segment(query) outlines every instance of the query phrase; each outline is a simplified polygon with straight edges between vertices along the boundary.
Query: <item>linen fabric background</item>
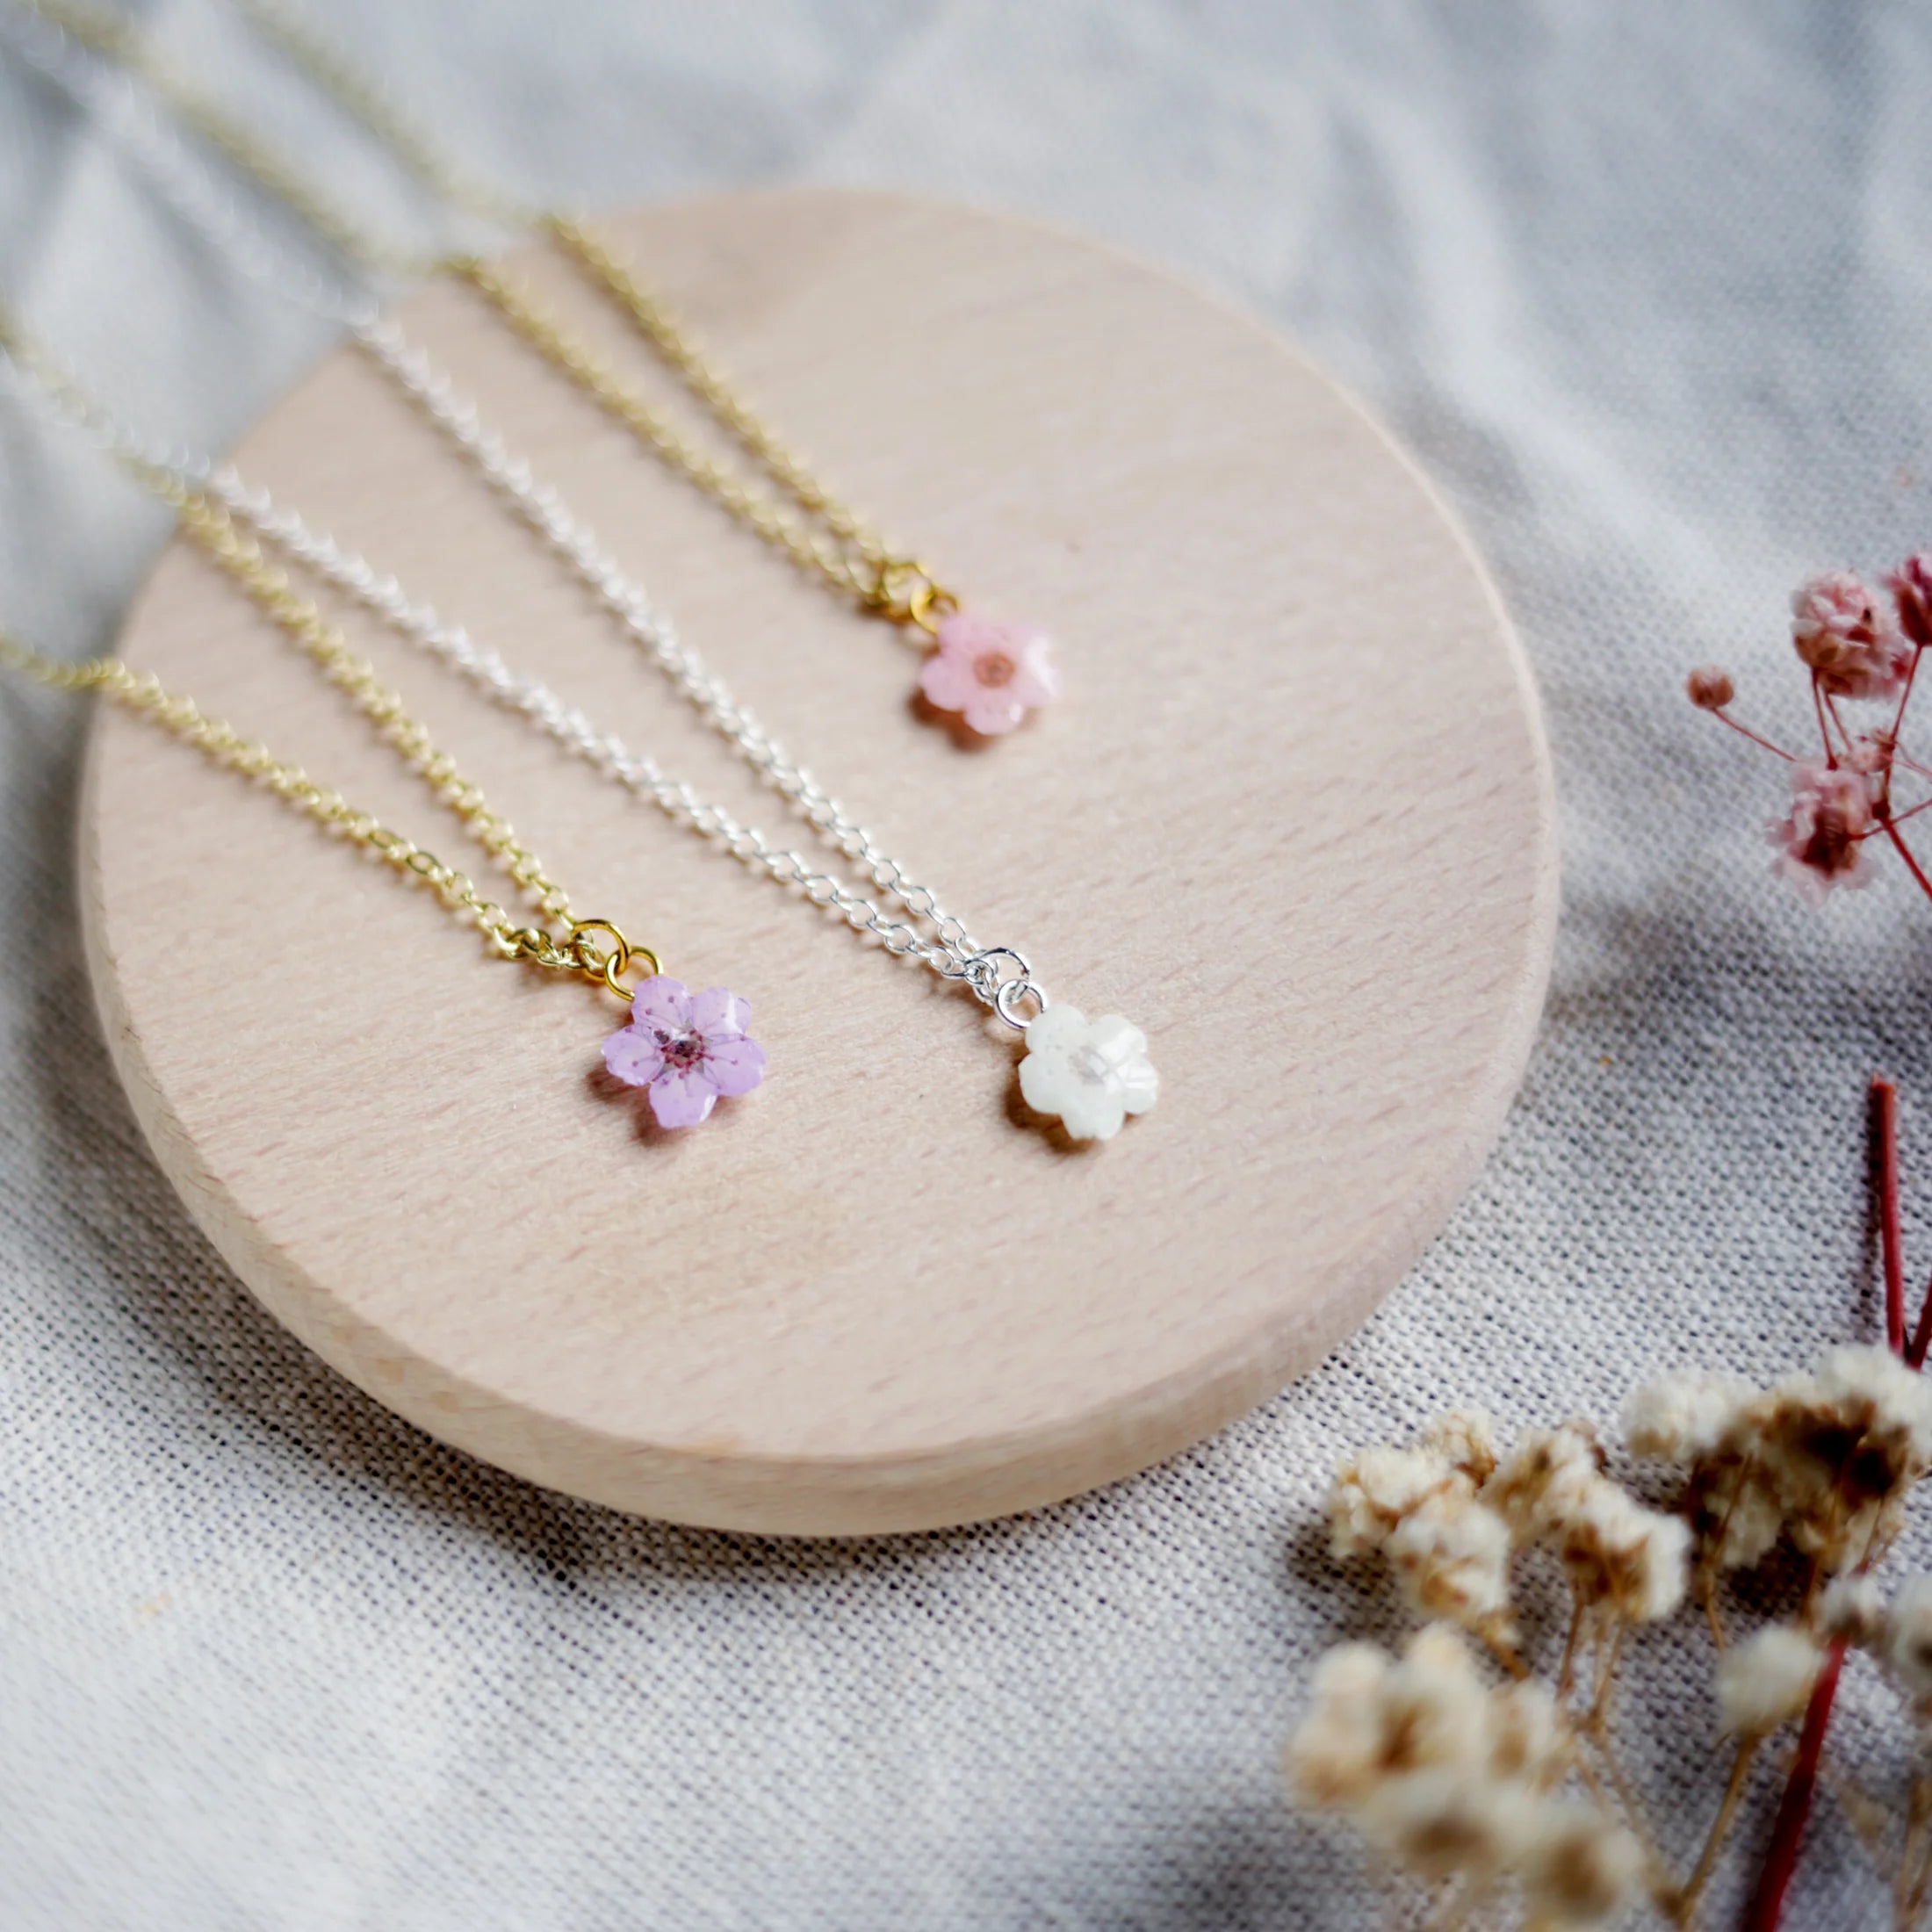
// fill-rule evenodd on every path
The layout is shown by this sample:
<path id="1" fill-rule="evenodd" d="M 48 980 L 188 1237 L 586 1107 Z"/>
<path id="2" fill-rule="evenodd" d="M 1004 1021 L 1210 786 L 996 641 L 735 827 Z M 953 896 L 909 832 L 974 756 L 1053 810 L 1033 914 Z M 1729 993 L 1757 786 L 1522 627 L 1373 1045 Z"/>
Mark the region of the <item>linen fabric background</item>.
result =
<path id="1" fill-rule="evenodd" d="M 1685 1362 L 1773 1376 L 1877 1325 L 1862 1107 L 1874 1070 L 1901 1079 L 1916 1266 L 1932 1267 L 1932 912 L 1897 876 L 1814 912 L 1766 871 L 1782 773 L 1683 704 L 1683 669 L 1715 659 L 1737 669 L 1750 715 L 1790 735 L 1805 728 L 1784 600 L 1812 567 L 1881 567 L 1931 537 L 1932 19 L 1919 7 L 1786 0 L 729 0 L 705 7 L 336 0 L 316 11 L 465 150 L 515 184 L 593 206 L 777 179 L 881 184 L 1017 208 L 1113 239 L 1272 317 L 1380 408 L 1457 503 L 1500 577 L 1542 682 L 1564 809 L 1566 915 L 1541 1042 L 1502 1144 L 1447 1231 L 1366 1330 L 1319 1372 L 1200 1450 L 1107 1493 L 983 1530 L 845 1546 L 770 1543 L 638 1523 L 530 1489 L 433 1445 L 319 1366 L 262 1315 L 199 1237 L 145 1153 L 98 1037 L 77 940 L 71 832 L 83 719 L 68 703 L 0 694 L 0 1923 L 13 1932 L 827 1928 L 1340 1928 L 1412 1922 L 1341 1831 L 1296 1815 L 1276 1770 L 1315 1655 L 1344 1635 L 1406 1628 L 1384 1582 L 1326 1563 L 1318 1505 L 1336 1460 L 1457 1402 L 1490 1406 L 1508 1427 L 1616 1412 L 1635 1379 Z M 0 37 L 0 286 L 84 366 L 186 442 L 223 444 L 324 350 L 327 333 L 233 271 Z M 166 533 L 154 509 L 11 401 L 0 403 L 0 614 L 61 650 L 98 648 Z M 422 204 L 216 0 L 147 10 L 174 51 L 257 113 L 371 216 L 429 234 Z M 1667 1846 L 1686 1865 L 1721 1783 L 1707 1640 L 1690 1624 L 1633 1656 L 1625 1745 Z M 1794 1927 L 1889 1925 L 1885 1885 L 1827 1799 L 1791 1909 Z M 1907 1770 L 1904 1721 L 1862 1660 L 1840 1700 L 1842 1763 L 1893 1798 Z M 1775 1765 L 1740 1841 L 1763 1842 Z M 1932 1567 L 1915 1532 L 1892 1570 Z"/>

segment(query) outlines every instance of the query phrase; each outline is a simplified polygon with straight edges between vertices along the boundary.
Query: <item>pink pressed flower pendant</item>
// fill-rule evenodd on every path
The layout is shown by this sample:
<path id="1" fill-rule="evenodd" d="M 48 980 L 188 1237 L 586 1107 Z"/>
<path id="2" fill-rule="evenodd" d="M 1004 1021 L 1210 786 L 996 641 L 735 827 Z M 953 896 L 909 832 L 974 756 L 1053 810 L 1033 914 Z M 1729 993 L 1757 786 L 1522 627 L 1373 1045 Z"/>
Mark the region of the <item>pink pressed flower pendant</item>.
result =
<path id="1" fill-rule="evenodd" d="M 671 1130 L 699 1124 L 710 1116 L 718 1099 L 744 1095 L 761 1085 L 766 1063 L 764 1050 L 748 1037 L 749 1004 L 721 987 L 694 994 L 680 981 L 660 975 L 639 982 L 633 992 L 630 1023 L 607 1038 L 602 1049 L 606 1069 L 626 1085 L 645 1089 L 657 1125 Z"/>
<path id="2" fill-rule="evenodd" d="M 958 714 L 970 730 L 984 736 L 1004 735 L 1020 724 L 1030 711 L 1060 695 L 1059 675 L 1050 659 L 1050 640 L 1045 631 L 1031 624 L 992 619 L 954 609 L 939 619 L 932 632 L 937 645 L 919 681 L 925 697 L 940 711 Z"/>

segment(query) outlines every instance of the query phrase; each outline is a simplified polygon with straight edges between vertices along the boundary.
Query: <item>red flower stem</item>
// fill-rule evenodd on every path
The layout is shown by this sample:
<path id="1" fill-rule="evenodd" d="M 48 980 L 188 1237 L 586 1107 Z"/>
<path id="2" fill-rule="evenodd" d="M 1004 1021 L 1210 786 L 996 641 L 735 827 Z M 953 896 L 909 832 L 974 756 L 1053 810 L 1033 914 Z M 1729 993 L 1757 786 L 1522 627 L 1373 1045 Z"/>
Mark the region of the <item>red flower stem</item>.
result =
<path id="1" fill-rule="evenodd" d="M 1824 696 L 1819 679 L 1814 673 L 1812 682 L 1812 690 L 1817 718 L 1827 766 L 1835 769 L 1839 761 L 1833 742 Z"/>
<path id="2" fill-rule="evenodd" d="M 1881 1077 L 1873 1078 L 1870 1091 L 1877 1142 L 1885 1331 L 1887 1345 L 1896 1354 L 1906 1356 L 1904 1286 L 1898 1127 L 1898 1097 L 1895 1084 Z"/>
<path id="3" fill-rule="evenodd" d="M 1928 898 L 1932 898 L 1932 878 L 1928 878 L 1897 828 L 1895 823 L 1888 815 L 1882 821 L 1884 830 L 1917 883 Z"/>
<path id="4" fill-rule="evenodd" d="M 1911 663 L 1907 669 L 1891 727 L 1891 736 L 1895 746 L 1900 733 L 1907 709 L 1911 697 L 1926 645 L 1921 645 L 1915 647 Z"/>
<path id="5" fill-rule="evenodd" d="M 1801 1843 L 1815 1793 L 1823 1745 L 1831 1717 L 1846 1650 L 1842 1638 L 1829 1645 L 1805 1713 L 1798 1754 L 1780 1802 L 1764 1864 L 1741 1924 L 1741 1932 L 1775 1932 L 1780 1923 L 1786 1892 L 1797 1866 Z"/>
<path id="6" fill-rule="evenodd" d="M 1727 711 L 1720 709 L 1712 712 L 1718 721 L 1763 748 L 1788 761 L 1796 761 L 1793 754 L 1731 717 Z"/>
<path id="7" fill-rule="evenodd" d="M 1928 1281 L 1917 1323 L 1903 1356 L 1908 1366 L 1921 1371 L 1928 1352 L 1932 1350 L 1932 1281 Z"/>
<path id="8" fill-rule="evenodd" d="M 1777 1932 L 1815 1793 L 1822 1754 L 1847 1647 L 1842 1638 L 1829 1645 L 1805 1713 L 1799 1749 L 1780 1801 L 1765 1859 L 1741 1926 L 1741 1932 Z M 1900 1327 L 1902 1330 L 1902 1242 L 1900 1230 L 1896 1086 L 1881 1077 L 1873 1079 L 1871 1091 L 1880 1142 L 1881 1229 L 1886 1256 L 1887 1339 L 1914 1369 L 1921 1368 L 1932 1332 L 1932 1285 L 1929 1288 L 1910 1351 L 1892 1339 L 1894 1261 L 1899 1267 Z"/>

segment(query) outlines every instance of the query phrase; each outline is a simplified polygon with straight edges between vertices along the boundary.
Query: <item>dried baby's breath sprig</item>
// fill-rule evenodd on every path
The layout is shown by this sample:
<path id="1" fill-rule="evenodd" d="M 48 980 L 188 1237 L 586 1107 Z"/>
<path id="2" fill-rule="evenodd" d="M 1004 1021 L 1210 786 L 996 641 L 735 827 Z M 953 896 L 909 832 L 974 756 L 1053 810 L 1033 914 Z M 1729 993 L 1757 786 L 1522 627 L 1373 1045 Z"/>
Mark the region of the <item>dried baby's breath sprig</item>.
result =
<path id="1" fill-rule="evenodd" d="M 1674 1612 L 1684 1597 L 1690 1538 L 1683 1519 L 1647 1509 L 1604 1473 L 1603 1454 L 1592 1431 L 1575 1422 L 1560 1430 L 1533 1431 L 1525 1436 L 1485 1485 L 1481 1499 L 1506 1520 L 1517 1547 L 1545 1546 L 1559 1555 L 1577 1607 L 1587 1616 L 1608 1615 L 1626 1623 L 1654 1622 Z"/>
<path id="2" fill-rule="evenodd" d="M 1344 1646 L 1318 1667 L 1316 1704 L 1290 1751 L 1295 1784 L 1307 1801 L 1344 1814 L 1388 1857 L 1444 1888 L 1444 1921 L 1461 1926 L 1513 1892 L 1528 1928 L 1597 1923 L 1640 1885 L 1670 1925 L 1691 1928 L 1760 1757 L 1793 1724 L 1798 1734 L 1743 1932 L 1777 1932 L 1819 1784 L 1827 1777 L 1892 1885 L 1897 1927 L 1919 1928 L 1932 1903 L 1932 1576 L 1907 1582 L 1887 1601 L 1873 1571 L 1899 1533 L 1910 1495 L 1932 1468 L 1932 1390 L 1918 1372 L 1932 1343 L 1932 1287 L 1909 1339 L 1905 1319 L 1895 1104 L 1876 1106 L 1887 1345 L 1842 1346 L 1765 1388 L 1728 1373 L 1674 1368 L 1634 1390 L 1626 1408 L 1626 1447 L 1681 1474 L 1682 1512 L 1652 1509 L 1613 1477 L 1613 1460 L 1588 1422 L 1525 1431 L 1505 1450 L 1481 1410 L 1439 1417 L 1409 1445 L 1377 1445 L 1343 1465 L 1329 1500 L 1336 1554 L 1386 1558 L 1412 1606 L 1454 1620 L 1487 1643 L 1517 1681 L 1487 1685 L 1465 1640 L 1438 1626 L 1396 1660 L 1369 1646 Z M 1693 1577 L 1716 1636 L 1718 1732 L 1735 1741 L 1727 1785 L 1692 1871 L 1679 1885 L 1654 1848 L 1612 1745 L 1609 1695 L 1633 1633 L 1678 1609 Z M 1848 1654 L 1864 1650 L 1900 1691 L 1921 1759 L 1900 1820 L 1824 1763 L 1824 1747 Z M 1714 1597 L 1727 1572 L 1755 1565 L 1781 1544 L 1808 1561 L 1808 1581 L 1789 1616 L 1727 1646 Z M 1538 1635 L 1512 1595 L 1512 1563 L 1539 1551 L 1556 1557 L 1573 1596 L 1568 1633 L 1554 1671 L 1535 1672 Z M 1851 681 L 1865 648 L 1878 678 L 1888 645 L 1842 586 L 1818 602 L 1816 652 Z M 1899 626 L 1916 653 L 1932 645 L 1932 562 L 1913 580 L 1913 617 Z M 1595 1644 L 1595 1669 L 1580 1690 L 1573 1667 Z"/>
<path id="3" fill-rule="evenodd" d="M 1889 844 L 1916 884 L 1932 898 L 1932 882 L 1900 828 L 1932 804 L 1932 796 L 1907 803 L 1900 796 L 1908 786 L 1923 792 L 1932 768 L 1902 749 L 1900 734 L 1924 652 L 1932 643 L 1932 559 L 1910 557 L 1875 590 L 1850 572 L 1828 573 L 1806 580 L 1791 598 L 1791 642 L 1807 675 L 1818 740 L 1816 755 L 1799 756 L 1731 715 L 1736 689 L 1730 674 L 1714 666 L 1693 670 L 1686 682 L 1690 701 L 1750 741 L 1788 762 L 1792 797 L 1787 815 L 1767 829 L 1778 854 L 1773 867 L 1813 903 L 1821 903 L 1837 888 L 1865 884 L 1872 876 L 1867 852 L 1880 838 Z M 1890 705 L 1889 715 L 1876 725 L 1856 729 L 1841 707 L 1867 703 Z"/>
<path id="4" fill-rule="evenodd" d="M 1493 1424 L 1481 1411 L 1460 1411 L 1438 1418 L 1416 1446 L 1375 1445 L 1362 1452 L 1339 1469 L 1329 1499 L 1331 1550 L 1339 1561 L 1381 1554 L 1389 1561 L 1411 1605 L 1425 1617 L 1446 1618 L 1480 1636 L 1497 1654 L 1514 1662 L 1508 1574 L 1510 1539 L 1507 1525 L 1478 1500 L 1477 1485 L 1494 1468 Z"/>
<path id="5" fill-rule="evenodd" d="M 1644 1856 L 1631 1834 L 1599 1805 L 1559 1795 L 1575 1763 L 1575 1740 L 1548 1690 L 1534 1683 L 1487 1684 L 1463 1637 L 1438 1624 L 1417 1634 L 1398 1659 L 1369 1644 L 1347 1644 L 1330 1652 L 1316 1667 L 1314 1706 L 1288 1746 L 1287 1771 L 1305 1803 L 1345 1814 L 1380 1852 L 1424 1878 L 1453 1888 L 1470 1905 L 1510 1883 L 1520 1886 L 1529 1922 L 1551 1928 L 1597 1926 L 1620 1912 L 1640 1878 Z"/>

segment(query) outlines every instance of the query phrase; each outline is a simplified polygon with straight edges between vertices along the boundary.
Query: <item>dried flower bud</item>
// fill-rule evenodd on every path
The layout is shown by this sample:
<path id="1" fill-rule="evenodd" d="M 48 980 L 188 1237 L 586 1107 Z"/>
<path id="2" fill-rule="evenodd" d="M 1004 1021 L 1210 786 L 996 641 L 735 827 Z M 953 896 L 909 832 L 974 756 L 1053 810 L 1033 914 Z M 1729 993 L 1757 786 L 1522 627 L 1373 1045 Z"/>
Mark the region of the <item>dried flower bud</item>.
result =
<path id="1" fill-rule="evenodd" d="M 1404 1518 L 1387 1541 L 1387 1554 L 1411 1604 L 1424 1616 L 1445 1618 L 1474 1629 L 1503 1621 L 1508 1608 L 1510 1538 L 1507 1524 L 1460 1488 L 1435 1495 Z"/>
<path id="2" fill-rule="evenodd" d="M 1687 680 L 1687 694 L 1691 703 L 1700 709 L 1713 711 L 1722 710 L 1732 703 L 1735 696 L 1734 683 L 1730 674 L 1721 667 L 1705 667 L 1691 671 Z"/>
<path id="3" fill-rule="evenodd" d="M 1819 1598 L 1818 1627 L 1828 1640 L 1842 1640 L 1856 1647 L 1867 1647 L 1877 1642 L 1886 1628 L 1885 1604 L 1878 1581 L 1868 1574 L 1849 1572 L 1833 1578 Z"/>
<path id="4" fill-rule="evenodd" d="M 1823 1653 L 1809 1633 L 1789 1625 L 1772 1625 L 1726 1651 L 1717 1665 L 1717 1689 L 1722 1727 L 1727 1733 L 1743 1737 L 1758 1737 L 1803 1713 L 1823 1662 Z"/>
<path id="5" fill-rule="evenodd" d="M 1329 1500 L 1332 1553 L 1338 1561 L 1368 1554 L 1382 1548 L 1403 1519 L 1455 1480 L 1455 1472 L 1445 1459 L 1427 1451 L 1378 1445 L 1366 1448 L 1339 1468 Z"/>
<path id="6" fill-rule="evenodd" d="M 1618 1828 L 1595 1809 L 1554 1803 L 1548 1796 L 1574 1759 L 1574 1735 L 1548 1687 L 1527 1681 L 1497 1688 L 1486 1685 L 1468 1646 L 1456 1634 L 1437 1626 L 1415 1636 L 1398 1660 L 1362 1643 L 1344 1645 L 1322 1658 L 1314 1676 L 1315 1705 L 1289 1744 L 1287 1770 L 1304 1803 L 1344 1813 L 1373 1845 L 1425 1877 L 1488 1884 L 1513 1873 L 1546 1899 L 1545 1924 L 1595 1923 L 1591 1914 L 1554 1915 L 1556 1900 L 1623 1896 L 1612 1875 L 1621 1868 L 1621 1849 L 1595 1842 Z"/>
<path id="7" fill-rule="evenodd" d="M 1633 1391 L 1625 1412 L 1625 1438 L 1632 1453 L 1689 1467 L 1713 1453 L 1742 1409 L 1756 1398 L 1758 1391 L 1748 1381 L 1734 1375 L 1694 1370 L 1670 1371 Z"/>
<path id="8" fill-rule="evenodd" d="M 1807 580 L 1794 595 L 1791 602 L 1793 645 L 1827 693 L 1846 698 L 1882 698 L 1896 695 L 1913 654 L 1893 609 L 1850 573 L 1830 573 Z"/>
<path id="9" fill-rule="evenodd" d="M 1497 1465 L 1494 1419 L 1485 1409 L 1473 1409 L 1452 1410 L 1435 1418 L 1425 1429 L 1419 1446 L 1440 1455 L 1479 1485 L 1491 1474 Z"/>
<path id="10" fill-rule="evenodd" d="M 1321 1657 L 1313 1676 L 1314 1708 L 1290 1741 L 1285 1768 L 1302 1801 L 1319 1808 L 1343 1808 L 1362 1800 L 1384 1772 L 1381 1704 L 1393 1662 L 1379 1647 L 1363 1641 L 1337 1646 Z"/>
<path id="11" fill-rule="evenodd" d="M 1427 1879 L 1451 1879 L 1465 1874 L 1480 1882 L 1495 1877 L 1503 1866 L 1512 1847 L 1512 1821 L 1507 1790 L 1471 1777 L 1467 1769 L 1440 1768 L 1385 1781 L 1359 1806 L 1354 1820 L 1370 1842 Z"/>
<path id="12" fill-rule="evenodd" d="M 1553 1527 L 1575 1514 L 1601 1469 L 1601 1453 L 1589 1425 L 1573 1423 L 1559 1430 L 1526 1431 L 1483 1488 L 1482 1500 L 1505 1517 L 1517 1543 L 1525 1546 L 1542 1540 Z"/>
<path id="13" fill-rule="evenodd" d="M 1790 768 L 1793 799 L 1789 817 L 1767 827 L 1769 840 L 1782 852 L 1772 869 L 1791 880 L 1813 904 L 1820 903 L 1835 886 L 1857 887 L 1869 883 L 1870 872 L 1864 862 L 1863 837 L 1876 825 L 1869 779 L 1862 774 L 1820 761 L 1803 761 Z"/>
<path id="14" fill-rule="evenodd" d="M 1893 595 L 1900 627 L 1914 646 L 1921 649 L 1932 644 L 1932 560 L 1919 553 L 1907 559 L 1886 580 Z"/>
<path id="15" fill-rule="evenodd" d="M 1912 1578 L 1898 1590 L 1890 1607 L 1885 1657 L 1903 1690 L 1918 1705 L 1932 1704 L 1932 1575 Z"/>
<path id="16" fill-rule="evenodd" d="M 1506 1524 L 1478 1501 L 1472 1470 L 1493 1467 L 1489 1418 L 1474 1411 L 1440 1418 L 1417 1449 L 1374 1445 L 1342 1465 L 1330 1496 L 1330 1547 L 1337 1560 L 1385 1554 L 1411 1604 L 1427 1618 L 1445 1618 L 1494 1637 L 1507 1633 L 1510 1539 Z"/>
<path id="17" fill-rule="evenodd" d="M 1528 1924 L 1548 1931 L 1599 1926 L 1616 1918 L 1632 1897 L 1642 1875 L 1643 1852 L 1633 1835 L 1593 1806 L 1549 1802 L 1540 1806 L 1524 1828 L 1526 1842 L 1519 1858 Z"/>
<path id="18" fill-rule="evenodd" d="M 1481 1499 L 1505 1518 L 1518 1546 L 1540 1545 L 1556 1551 L 1581 1604 L 1606 1605 L 1628 1620 L 1647 1622 L 1667 1616 L 1682 1602 L 1687 1585 L 1691 1531 L 1682 1519 L 1647 1509 L 1604 1473 L 1594 1434 L 1574 1423 L 1559 1431 L 1528 1431 L 1485 1487 Z"/>
<path id="19" fill-rule="evenodd" d="M 1889 729 L 1882 728 L 1868 733 L 1862 733 L 1854 738 L 1843 754 L 1843 761 L 1849 769 L 1869 779 L 1879 779 L 1892 766 L 1896 753 L 1896 739 Z"/>

